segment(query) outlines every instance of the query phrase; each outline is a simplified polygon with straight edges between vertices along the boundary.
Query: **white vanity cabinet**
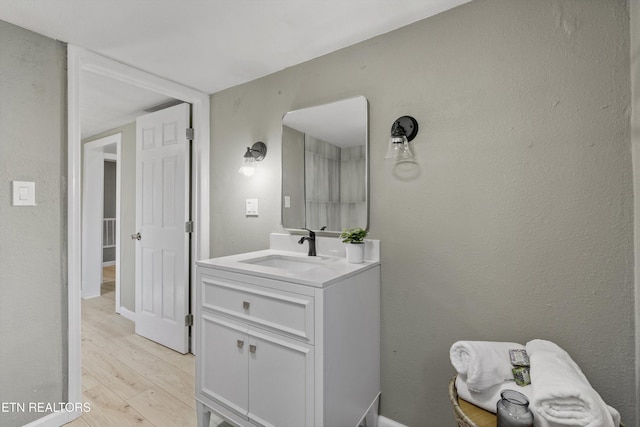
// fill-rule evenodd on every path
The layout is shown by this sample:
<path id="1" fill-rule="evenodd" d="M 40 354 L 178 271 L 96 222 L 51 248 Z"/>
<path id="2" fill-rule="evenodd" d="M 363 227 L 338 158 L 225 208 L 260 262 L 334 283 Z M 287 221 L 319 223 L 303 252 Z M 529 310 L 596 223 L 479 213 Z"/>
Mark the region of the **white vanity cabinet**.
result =
<path id="1" fill-rule="evenodd" d="M 314 272 L 291 274 L 268 268 L 248 268 L 240 263 L 235 268 L 230 256 L 197 263 L 196 351 L 196 394 L 199 427 L 208 427 L 211 411 L 240 426 L 314 427 L 356 427 L 366 417 L 366 427 L 376 426 L 379 391 L 380 341 L 380 266 L 376 261 L 359 265 L 331 265 Z"/>
<path id="2" fill-rule="evenodd" d="M 274 334 L 264 333 L 241 324 L 232 323 L 221 317 L 204 315 L 202 324 L 204 342 L 216 345 L 205 346 L 203 356 L 208 362 L 202 367 L 201 376 L 203 393 L 210 396 L 236 413 L 253 421 L 260 425 L 285 425 L 298 426 L 313 425 L 313 400 L 307 397 L 312 396 L 313 372 L 313 347 L 288 341 Z M 287 408 L 285 412 L 278 408 Z"/>

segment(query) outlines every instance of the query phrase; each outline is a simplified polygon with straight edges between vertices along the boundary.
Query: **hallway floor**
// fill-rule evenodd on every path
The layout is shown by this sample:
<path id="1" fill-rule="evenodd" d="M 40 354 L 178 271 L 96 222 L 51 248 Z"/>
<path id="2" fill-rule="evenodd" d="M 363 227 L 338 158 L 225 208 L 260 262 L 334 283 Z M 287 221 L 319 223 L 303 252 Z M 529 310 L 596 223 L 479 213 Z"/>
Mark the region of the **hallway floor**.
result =
<path id="1" fill-rule="evenodd" d="M 82 301 L 82 379 L 83 401 L 90 403 L 91 410 L 66 426 L 73 427 L 113 427 L 136 426 L 183 427 L 197 426 L 194 391 L 195 387 L 195 357 L 191 355 L 182 355 L 135 334 L 133 322 L 115 313 L 114 304 L 115 293 L 113 277 L 102 283 L 102 296 Z M 218 426 L 223 421 L 212 415 L 211 426 Z M 104 272 L 107 280 L 109 272 Z"/>

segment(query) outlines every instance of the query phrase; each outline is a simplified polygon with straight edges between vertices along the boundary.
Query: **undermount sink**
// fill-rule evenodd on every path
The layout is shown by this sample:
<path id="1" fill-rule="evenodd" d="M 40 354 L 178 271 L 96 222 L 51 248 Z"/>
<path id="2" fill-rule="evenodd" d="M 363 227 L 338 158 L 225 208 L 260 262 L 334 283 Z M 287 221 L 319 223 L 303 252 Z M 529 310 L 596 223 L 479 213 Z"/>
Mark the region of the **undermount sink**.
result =
<path id="1" fill-rule="evenodd" d="M 317 243 L 317 256 L 307 256 L 308 246 L 299 244 L 299 235 L 272 233 L 270 240 L 270 248 L 266 249 L 224 256 L 206 260 L 197 261 L 197 265 L 223 270 L 228 272 L 245 274 L 255 279 L 260 277 L 271 280 L 277 280 L 320 288 L 329 286 L 358 274 L 365 270 L 376 267 L 379 263 L 379 241 L 371 240 L 366 243 L 369 256 L 366 261 L 360 264 L 346 262 L 344 244 L 333 236 L 327 237 L 322 236 L 316 237 Z"/>
<path id="2" fill-rule="evenodd" d="M 276 254 L 275 254 L 255 258 L 239 261 L 245 263 L 286 270 L 292 272 L 302 272 L 310 270 L 329 263 L 332 260 L 324 257 L 291 256 Z"/>

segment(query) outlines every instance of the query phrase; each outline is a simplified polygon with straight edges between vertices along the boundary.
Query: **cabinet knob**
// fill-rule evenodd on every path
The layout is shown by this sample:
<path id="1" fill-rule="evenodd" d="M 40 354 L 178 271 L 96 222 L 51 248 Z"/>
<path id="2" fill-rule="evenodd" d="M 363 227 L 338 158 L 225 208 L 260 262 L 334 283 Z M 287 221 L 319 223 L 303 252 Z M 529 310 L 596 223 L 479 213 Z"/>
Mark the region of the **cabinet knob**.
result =
<path id="1" fill-rule="evenodd" d="M 244 341 L 239 339 L 237 341 L 237 347 L 239 348 L 243 348 L 244 344 Z"/>
<path id="2" fill-rule="evenodd" d="M 256 353 L 256 349 L 257 349 L 256 345 L 250 345 L 250 353 Z"/>
<path id="3" fill-rule="evenodd" d="M 243 308 L 244 310 L 248 310 L 250 307 L 250 302 L 246 301 L 243 301 Z"/>

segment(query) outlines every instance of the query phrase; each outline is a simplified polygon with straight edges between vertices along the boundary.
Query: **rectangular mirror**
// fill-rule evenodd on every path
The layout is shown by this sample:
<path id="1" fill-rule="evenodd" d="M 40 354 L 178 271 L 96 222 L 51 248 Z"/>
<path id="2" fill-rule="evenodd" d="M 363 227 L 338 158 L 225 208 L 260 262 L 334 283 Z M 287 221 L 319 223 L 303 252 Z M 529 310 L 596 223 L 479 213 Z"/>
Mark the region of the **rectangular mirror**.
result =
<path id="1" fill-rule="evenodd" d="M 346 228 L 368 228 L 368 103 L 365 97 L 359 96 L 343 100 L 293 111 L 284 115 L 282 123 L 282 222 L 284 227 L 291 230 L 307 229 L 337 233 Z"/>

